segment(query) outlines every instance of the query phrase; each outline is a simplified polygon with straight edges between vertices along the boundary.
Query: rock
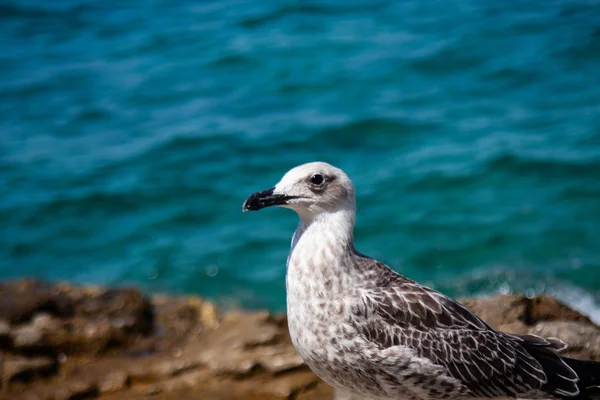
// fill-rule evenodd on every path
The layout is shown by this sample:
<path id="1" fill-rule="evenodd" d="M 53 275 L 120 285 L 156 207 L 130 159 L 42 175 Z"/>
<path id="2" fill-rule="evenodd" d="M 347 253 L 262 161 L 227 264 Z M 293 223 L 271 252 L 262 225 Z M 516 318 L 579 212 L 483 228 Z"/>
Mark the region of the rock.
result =
<path id="1" fill-rule="evenodd" d="M 489 324 L 497 329 L 511 333 L 526 333 L 533 326 L 537 323 L 543 321 L 575 321 L 589 325 L 593 324 L 589 318 L 578 313 L 554 298 L 547 296 L 539 296 L 531 298 L 525 296 L 515 295 L 500 295 L 487 298 L 480 298 L 466 299 L 460 302 Z"/>
<path id="2" fill-rule="evenodd" d="M 188 390 L 198 388 L 200 383 L 204 381 L 209 380 L 213 377 L 210 371 L 199 369 L 201 370 L 194 370 L 179 374 L 169 378 L 157 380 L 155 383 L 142 385 L 135 388 L 136 391 L 143 394 L 151 395 L 160 393 L 179 392 Z"/>
<path id="3" fill-rule="evenodd" d="M 572 309 L 558 300 L 548 296 L 538 296 L 531 298 L 527 298 L 527 308 L 525 318 L 525 322 L 529 325 L 533 325 L 538 322 L 543 321 L 574 321 L 589 325 L 592 325 L 591 320 L 587 317 Z"/>
<path id="4" fill-rule="evenodd" d="M 8 293 L 9 301 L 16 292 L 23 298 L 22 303 L 28 305 L 27 312 L 23 311 L 18 315 L 27 314 L 27 318 L 17 318 L 13 316 L 14 321 L 29 321 L 12 329 L 11 334 L 14 348 L 42 348 L 52 353 L 77 354 L 86 354 L 93 355 L 120 347 L 129 347 L 135 342 L 151 333 L 154 328 L 154 311 L 150 300 L 134 289 L 117 289 L 106 291 L 86 291 L 78 289 L 54 288 L 48 285 L 31 285 L 35 288 L 33 300 L 27 301 L 28 293 L 23 289 L 31 286 L 20 282 L 14 288 L 6 284 L 2 284 L 3 291 L 0 295 L 0 299 L 5 300 L 1 296 Z M 54 313 L 46 307 L 38 307 L 39 304 L 52 304 L 52 302 L 70 304 L 69 313 Z M 54 295 L 59 296 L 60 301 L 50 297 Z M 38 312 L 33 310 L 44 310 Z"/>
<path id="5" fill-rule="evenodd" d="M 110 320 L 106 318 L 94 320 L 90 320 L 81 318 L 74 318 L 63 323 L 52 333 L 46 333 L 47 341 L 55 350 L 68 355 L 79 354 L 96 355 L 115 347 L 120 347 L 134 340 L 127 335 L 124 329 L 113 326 Z"/>
<path id="6" fill-rule="evenodd" d="M 65 400 L 81 399 L 88 398 L 94 396 L 98 393 L 98 388 L 91 381 L 85 380 L 80 380 L 76 381 L 72 380 L 58 388 L 54 393 L 54 399 Z"/>
<path id="7" fill-rule="evenodd" d="M 0 353 L 0 398 L 3 398 L 2 394 L 4 391 L 5 384 L 5 380 L 4 361 L 4 354 L 1 350 Z"/>
<path id="8" fill-rule="evenodd" d="M 10 346 L 11 340 L 11 328 L 9 324 L 4 320 L 0 320 L 0 349 L 3 348 L 7 348 Z"/>
<path id="9" fill-rule="evenodd" d="M 26 348 L 40 346 L 42 343 L 44 337 L 42 332 L 34 326 L 27 325 L 25 326 L 19 327 L 12 330 L 12 335 L 13 343 L 16 348 Z"/>
<path id="10" fill-rule="evenodd" d="M 14 324 L 27 322 L 33 315 L 39 312 L 47 312 L 53 315 L 63 317 L 67 317 L 73 315 L 73 306 L 72 301 L 58 286 L 50 284 L 33 281 L 23 281 L 19 282 L 12 282 L 0 283 L 0 318 Z"/>
<path id="11" fill-rule="evenodd" d="M 30 380 L 36 376 L 47 376 L 55 372 L 57 367 L 55 361 L 49 358 L 41 357 L 30 358 L 18 357 L 4 360 L 4 381 L 13 381 L 17 380 L 26 381 Z"/>
<path id="12" fill-rule="evenodd" d="M 477 298 L 462 300 L 461 303 L 463 304 L 487 323 L 498 329 L 510 331 L 512 333 L 525 333 L 527 328 L 525 323 L 528 299 L 524 296 L 506 295 L 502 295 L 489 298 Z M 502 329 L 508 325 L 511 329 Z"/>
<path id="13" fill-rule="evenodd" d="M 600 361 L 600 328 L 593 325 L 574 321 L 573 320 L 559 321 L 555 321 L 542 322 L 538 323 L 530 332 L 543 337 L 554 337 L 566 342 L 569 346 L 562 354 L 576 358 L 582 358 Z"/>
<path id="14" fill-rule="evenodd" d="M 50 314 L 44 313 L 37 313 L 33 318 L 31 322 L 31 326 L 36 329 L 42 332 L 50 332 L 58 328 L 60 324 L 58 319 L 53 318 Z"/>
<path id="15" fill-rule="evenodd" d="M 200 364 L 191 357 L 187 359 L 177 358 L 173 359 L 169 358 L 160 359 L 154 362 L 150 365 L 146 379 L 158 379 L 167 378 L 181 374 L 186 371 L 197 369 Z"/>
<path id="16" fill-rule="evenodd" d="M 281 399 L 295 398 L 300 394 L 308 391 L 317 386 L 320 381 L 310 370 L 306 369 L 304 371 L 288 376 L 276 376 L 271 380 L 265 384 L 264 388 L 258 393 L 262 393 Z"/>
<path id="17" fill-rule="evenodd" d="M 124 389 L 128 385 L 129 377 L 125 372 L 121 371 L 115 371 L 107 374 L 107 375 L 100 379 L 98 387 L 100 393 L 105 393 L 116 392 Z"/>
<path id="18" fill-rule="evenodd" d="M 182 343 L 182 339 L 191 335 L 196 336 L 200 336 L 204 331 L 208 331 L 217 327 L 219 323 L 218 312 L 214 304 L 202 300 L 197 298 L 188 297 L 184 298 L 170 298 L 163 296 L 158 296 L 153 299 L 153 303 L 155 308 L 156 322 L 155 330 L 156 335 L 153 348 L 156 350 L 162 350 L 180 346 Z"/>
<path id="19" fill-rule="evenodd" d="M 154 325 L 154 315 L 153 308 L 149 300 L 136 289 L 113 289 L 101 293 L 95 296 L 87 296 L 75 305 L 75 313 L 79 316 L 95 319 L 99 316 L 111 319 L 114 326 L 129 333 L 137 333 L 146 335 L 151 333 Z"/>
<path id="20" fill-rule="evenodd" d="M 10 334 L 10 325 L 4 320 L 0 320 L 0 337 L 7 336 Z"/>
<path id="21" fill-rule="evenodd" d="M 5 399 L 69 399 L 91 397 L 107 400 L 145 399 L 152 395 L 163 400 L 182 400 L 204 398 L 216 400 L 333 400 L 333 389 L 321 381 L 308 369 L 291 344 L 285 315 L 274 315 L 264 312 L 237 312 L 219 313 L 214 305 L 201 299 L 190 297 L 175 298 L 166 296 L 145 297 L 136 289 L 108 289 L 22 282 L 0 283 L 0 305 L 5 294 L 20 307 L 19 313 L 0 309 L 0 334 L 7 339 L 2 344 L 8 369 L 5 376 L 10 376 L 9 386 L 4 386 Z M 492 298 L 468 299 L 463 302 L 490 324 L 508 332 L 537 334 L 561 339 L 571 344 L 566 355 L 600 360 L 600 329 L 584 317 L 554 299 L 544 296 L 532 299 L 522 296 L 497 296 Z M 23 298 L 15 301 L 16 292 Z M 27 299 L 31 288 L 33 299 Z"/>
<path id="22" fill-rule="evenodd" d="M 256 314 L 231 314 L 225 317 L 221 322 L 218 329 L 206 335 L 193 351 L 201 362 L 205 364 L 217 374 L 226 374 L 238 377 L 242 377 L 251 374 L 257 369 L 261 369 L 276 374 L 302 367 L 304 363 L 290 343 L 288 333 L 271 320 L 269 314 L 263 313 Z"/>

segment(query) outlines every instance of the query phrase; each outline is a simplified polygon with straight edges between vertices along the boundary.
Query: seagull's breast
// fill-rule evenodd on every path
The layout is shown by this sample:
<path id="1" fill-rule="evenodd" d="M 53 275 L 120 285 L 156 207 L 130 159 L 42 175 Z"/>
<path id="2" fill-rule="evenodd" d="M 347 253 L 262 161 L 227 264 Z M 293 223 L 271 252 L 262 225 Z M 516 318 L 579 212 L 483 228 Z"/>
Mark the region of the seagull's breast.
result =
<path id="1" fill-rule="evenodd" d="M 357 342 L 362 340 L 350 322 L 352 306 L 356 300 L 356 294 L 346 274 L 340 272 L 343 266 L 338 264 L 343 258 L 327 238 L 304 234 L 294 239 L 292 249 L 288 258 L 287 279 L 287 301 L 288 325 L 292 341 L 297 351 L 310 368 L 324 380 L 334 386 L 348 386 L 341 383 L 345 372 L 359 364 L 361 354 L 349 350 L 357 348 Z"/>

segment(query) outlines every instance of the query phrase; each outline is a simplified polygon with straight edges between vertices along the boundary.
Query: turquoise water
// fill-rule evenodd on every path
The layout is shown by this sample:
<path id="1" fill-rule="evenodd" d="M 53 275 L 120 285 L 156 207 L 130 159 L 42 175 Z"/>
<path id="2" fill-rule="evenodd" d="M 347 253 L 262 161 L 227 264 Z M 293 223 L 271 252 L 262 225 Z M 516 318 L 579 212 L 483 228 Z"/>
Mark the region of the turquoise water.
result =
<path id="1" fill-rule="evenodd" d="M 346 170 L 357 186 L 359 213 L 356 232 L 358 250 L 383 260 L 403 273 L 455 296 L 513 292 L 552 293 L 596 316 L 600 297 L 600 4 L 595 1 L 498 2 L 485 0 L 300 2 L 188 1 L 139 1 L 136 8 L 123 8 L 122 2 L 19 0 L 0 3 L 0 278 L 31 276 L 97 284 L 136 284 L 152 292 L 198 293 L 228 305 L 283 310 L 285 302 L 285 261 L 296 218 L 289 210 L 274 209 L 242 214 L 241 205 L 249 193 L 271 187 L 291 166 L 313 160 L 328 161 Z"/>

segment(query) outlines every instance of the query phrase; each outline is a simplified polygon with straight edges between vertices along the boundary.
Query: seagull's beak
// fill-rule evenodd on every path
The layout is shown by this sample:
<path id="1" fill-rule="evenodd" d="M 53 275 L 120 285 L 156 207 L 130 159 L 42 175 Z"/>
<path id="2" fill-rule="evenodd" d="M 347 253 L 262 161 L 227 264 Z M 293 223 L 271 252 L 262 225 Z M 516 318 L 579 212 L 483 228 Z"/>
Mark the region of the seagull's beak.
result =
<path id="1" fill-rule="evenodd" d="M 288 201 L 297 198 L 297 196 L 290 196 L 282 194 L 275 194 L 273 188 L 267 190 L 251 194 L 245 201 L 242 208 L 243 212 L 250 211 L 257 211 L 267 207 L 272 206 L 284 205 L 288 203 Z"/>

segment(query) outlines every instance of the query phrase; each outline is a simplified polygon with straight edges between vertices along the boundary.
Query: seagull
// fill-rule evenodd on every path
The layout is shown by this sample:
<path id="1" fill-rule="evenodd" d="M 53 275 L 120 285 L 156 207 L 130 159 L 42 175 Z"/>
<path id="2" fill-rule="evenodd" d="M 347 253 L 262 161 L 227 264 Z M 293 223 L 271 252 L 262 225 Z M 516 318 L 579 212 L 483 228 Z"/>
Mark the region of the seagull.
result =
<path id="1" fill-rule="evenodd" d="M 356 213 L 355 191 L 351 180 L 342 170 L 323 162 L 312 162 L 292 168 L 273 188 L 251 194 L 243 204 L 242 211 L 256 211 L 273 205 L 296 211 L 300 220 L 291 242 L 286 275 L 288 326 L 293 345 L 307 365 L 323 380 L 345 396 L 373 400 L 400 400 L 516 398 L 600 399 L 600 363 L 562 357 L 556 353 L 566 348 L 565 343 L 557 339 L 504 333 L 494 329 L 458 302 L 443 294 L 399 274 L 383 263 L 358 252 L 353 244 Z"/>

